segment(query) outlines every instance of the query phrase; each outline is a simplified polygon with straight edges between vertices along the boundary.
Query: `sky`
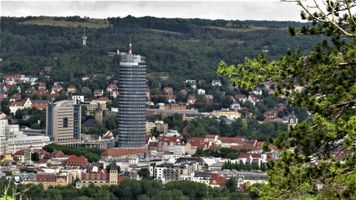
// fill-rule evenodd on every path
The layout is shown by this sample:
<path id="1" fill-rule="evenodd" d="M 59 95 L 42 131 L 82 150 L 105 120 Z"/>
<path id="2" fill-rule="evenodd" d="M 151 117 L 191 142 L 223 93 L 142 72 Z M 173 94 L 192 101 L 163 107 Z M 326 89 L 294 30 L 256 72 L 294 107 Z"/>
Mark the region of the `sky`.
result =
<path id="1" fill-rule="evenodd" d="M 68 0 L 56 1 L 51 0 L 29 1 L 16 1 L 12 0 L 8 1 L 0 0 L 0 16 L 15 16 L 19 17 L 24 16 L 73 16 L 75 15 L 93 18 L 122 17 L 129 15 L 138 17 L 149 16 L 171 18 L 195 18 L 216 19 L 239 20 L 265 20 L 288 21 L 300 21 L 300 8 L 294 3 L 281 2 L 280 0 L 262 0 L 256 1 L 252 0 L 218 1 L 181 1 L 177 0 L 155 1 L 112 1 L 104 0 L 72 1 Z"/>

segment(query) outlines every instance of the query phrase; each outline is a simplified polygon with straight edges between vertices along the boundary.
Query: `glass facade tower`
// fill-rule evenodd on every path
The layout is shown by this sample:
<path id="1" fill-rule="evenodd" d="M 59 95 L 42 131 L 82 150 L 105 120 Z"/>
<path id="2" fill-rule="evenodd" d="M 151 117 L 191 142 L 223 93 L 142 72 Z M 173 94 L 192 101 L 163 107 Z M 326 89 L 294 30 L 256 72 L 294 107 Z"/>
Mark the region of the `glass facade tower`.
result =
<path id="1" fill-rule="evenodd" d="M 145 59 L 143 56 L 131 54 L 131 43 L 128 54 L 122 54 L 119 69 L 119 80 L 118 85 L 119 91 L 119 95 L 118 99 L 119 103 L 118 131 L 119 135 L 117 146 L 121 148 L 126 148 L 145 147 L 145 132 L 146 110 L 146 66 Z"/>

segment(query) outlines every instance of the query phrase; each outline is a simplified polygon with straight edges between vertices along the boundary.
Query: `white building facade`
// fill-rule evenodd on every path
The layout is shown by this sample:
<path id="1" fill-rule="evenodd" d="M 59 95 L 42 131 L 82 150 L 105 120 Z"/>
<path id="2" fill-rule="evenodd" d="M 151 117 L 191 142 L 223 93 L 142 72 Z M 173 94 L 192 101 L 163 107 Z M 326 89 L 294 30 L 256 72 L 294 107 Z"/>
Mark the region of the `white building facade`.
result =
<path id="1" fill-rule="evenodd" d="M 6 116 L 2 116 L 0 120 L 0 155 L 3 155 L 9 153 L 14 153 L 19 150 L 25 149 L 30 147 L 34 147 L 35 149 L 39 149 L 46 145 L 50 143 L 49 137 L 45 136 L 30 136 L 24 135 L 22 131 L 19 131 L 19 126 L 16 124 L 9 124 L 7 118 L 6 120 Z"/>

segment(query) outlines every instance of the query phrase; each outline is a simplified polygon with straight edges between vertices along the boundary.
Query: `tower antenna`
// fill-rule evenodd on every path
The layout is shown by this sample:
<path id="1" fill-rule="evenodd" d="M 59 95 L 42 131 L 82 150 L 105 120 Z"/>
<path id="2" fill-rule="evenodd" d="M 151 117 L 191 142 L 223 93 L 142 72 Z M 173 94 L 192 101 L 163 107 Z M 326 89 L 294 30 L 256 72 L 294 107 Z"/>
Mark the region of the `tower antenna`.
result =
<path id="1" fill-rule="evenodd" d="M 130 35 L 129 44 L 129 49 L 128 53 L 131 54 L 132 54 L 132 48 L 131 37 Z"/>
<path id="2" fill-rule="evenodd" d="M 82 38 L 82 43 L 85 48 L 86 46 L 86 42 L 87 38 L 85 28 L 84 30 L 83 33 L 84 31 Z"/>

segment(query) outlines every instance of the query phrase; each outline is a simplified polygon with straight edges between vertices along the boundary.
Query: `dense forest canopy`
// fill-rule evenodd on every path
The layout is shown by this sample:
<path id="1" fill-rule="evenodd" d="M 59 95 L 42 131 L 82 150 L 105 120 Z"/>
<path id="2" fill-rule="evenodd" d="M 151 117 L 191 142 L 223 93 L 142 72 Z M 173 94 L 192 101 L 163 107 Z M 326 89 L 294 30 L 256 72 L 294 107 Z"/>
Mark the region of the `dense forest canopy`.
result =
<path id="1" fill-rule="evenodd" d="M 75 17 L 64 18 L 60 17 L 36 17 L 16 18 L 2 17 L 1 28 L 1 41 L 0 56 L 3 60 L 0 64 L 0 72 L 19 72 L 27 74 L 36 74 L 43 66 L 53 66 L 53 72 L 50 78 L 63 81 L 70 80 L 70 74 L 75 77 L 94 74 L 113 75 L 117 66 L 117 59 L 108 56 L 108 52 L 114 52 L 118 49 L 126 51 L 130 36 L 133 42 L 134 53 L 141 54 L 147 57 L 148 67 L 148 72 L 167 72 L 172 83 L 186 79 L 200 79 L 211 80 L 217 78 L 216 72 L 216 65 L 222 59 L 230 63 L 238 63 L 248 56 L 255 56 L 263 51 L 273 58 L 280 56 L 287 49 L 301 48 L 305 53 L 320 39 L 307 36 L 302 36 L 294 38 L 290 38 L 287 30 L 289 26 L 301 27 L 303 24 L 295 22 L 251 21 L 235 21 L 194 19 L 171 19 L 148 17 L 137 18 L 130 16 L 123 18 L 109 18 L 104 20 Z M 84 31 L 88 38 L 86 49 L 82 44 L 82 38 Z"/>

